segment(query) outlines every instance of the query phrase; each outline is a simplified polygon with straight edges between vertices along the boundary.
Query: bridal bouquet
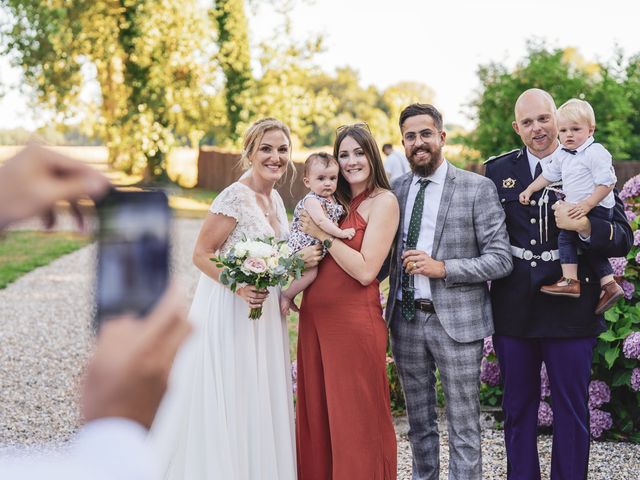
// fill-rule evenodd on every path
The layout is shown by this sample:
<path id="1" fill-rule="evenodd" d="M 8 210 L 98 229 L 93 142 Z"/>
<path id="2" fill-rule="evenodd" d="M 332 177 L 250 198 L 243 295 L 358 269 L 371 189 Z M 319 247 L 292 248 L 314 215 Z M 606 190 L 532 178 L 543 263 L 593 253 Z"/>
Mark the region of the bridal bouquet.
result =
<path id="1" fill-rule="evenodd" d="M 224 268 L 220 275 L 220 282 L 230 288 L 233 292 L 245 285 L 252 285 L 259 289 L 264 289 L 270 286 L 286 285 L 290 275 L 300 279 L 305 264 L 299 256 L 293 255 L 286 242 L 276 240 L 272 237 L 267 237 L 262 239 L 252 240 L 245 239 L 235 244 L 226 256 L 220 256 L 212 258 L 218 268 Z M 262 307 L 250 309 L 249 318 L 254 320 L 260 318 L 262 314 Z"/>

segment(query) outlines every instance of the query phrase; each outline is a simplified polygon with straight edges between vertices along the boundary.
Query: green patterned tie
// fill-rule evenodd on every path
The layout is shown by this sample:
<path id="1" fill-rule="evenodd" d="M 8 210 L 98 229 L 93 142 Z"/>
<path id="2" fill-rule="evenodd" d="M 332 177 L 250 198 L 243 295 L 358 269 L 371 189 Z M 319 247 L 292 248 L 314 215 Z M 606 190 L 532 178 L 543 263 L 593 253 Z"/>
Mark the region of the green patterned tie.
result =
<path id="1" fill-rule="evenodd" d="M 412 211 L 405 245 L 405 249 L 415 249 L 417 245 L 417 241 L 419 236 L 423 210 L 425 190 L 430 180 L 424 178 L 418 181 L 420 187 L 416 196 Z M 410 275 L 403 269 L 402 280 L 402 314 L 405 319 L 411 321 L 415 316 L 415 289 L 412 287 Z"/>

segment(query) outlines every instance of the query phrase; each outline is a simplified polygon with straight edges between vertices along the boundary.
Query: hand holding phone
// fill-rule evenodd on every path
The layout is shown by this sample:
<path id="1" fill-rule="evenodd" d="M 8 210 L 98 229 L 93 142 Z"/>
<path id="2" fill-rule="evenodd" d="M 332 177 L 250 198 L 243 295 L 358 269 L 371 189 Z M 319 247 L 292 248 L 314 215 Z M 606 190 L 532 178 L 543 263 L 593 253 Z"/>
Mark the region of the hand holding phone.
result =
<path id="1" fill-rule="evenodd" d="M 170 231 L 171 217 L 167 196 L 162 191 L 126 191 L 112 190 L 97 206 L 99 222 L 98 257 L 96 292 L 96 331 L 107 318 L 129 314 L 138 317 L 144 316 L 152 309 L 167 287 L 169 274 Z"/>

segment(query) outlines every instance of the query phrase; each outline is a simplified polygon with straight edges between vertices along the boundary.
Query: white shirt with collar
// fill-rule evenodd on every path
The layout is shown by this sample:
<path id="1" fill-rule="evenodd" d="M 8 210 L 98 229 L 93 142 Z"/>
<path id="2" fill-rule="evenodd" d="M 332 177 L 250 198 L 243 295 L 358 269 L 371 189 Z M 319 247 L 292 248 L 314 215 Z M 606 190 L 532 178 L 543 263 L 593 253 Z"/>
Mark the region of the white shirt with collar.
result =
<path id="1" fill-rule="evenodd" d="M 558 152 L 562 152 L 562 145 L 558 143 L 556 149 L 549 155 L 545 157 L 539 158 L 527 148 L 526 151 L 529 164 L 530 171 L 533 179 L 535 179 L 535 170 L 539 162 L 544 173 L 545 167 L 549 168 L 547 167 L 551 161 L 553 156 L 558 154 Z M 590 244 L 590 236 L 584 237 L 580 234 L 579 235 L 580 239 Z"/>
<path id="2" fill-rule="evenodd" d="M 392 182 L 397 178 L 401 176 L 410 171 L 410 165 L 406 157 L 403 153 L 393 150 L 386 159 L 384 163 L 384 168 L 390 182 Z"/>
<path id="3" fill-rule="evenodd" d="M 426 177 L 430 182 L 425 189 L 424 203 L 420 230 L 417 242 L 416 249 L 431 255 L 434 241 L 436 222 L 449 164 L 445 158 L 442 163 L 430 176 Z M 418 183 L 422 178 L 414 174 L 411 181 L 411 185 L 408 193 L 403 222 L 403 246 L 406 242 L 411 216 L 416 197 L 420 187 Z M 419 299 L 432 299 L 432 297 L 429 278 L 423 275 L 413 275 L 414 279 L 415 294 L 414 298 Z M 401 300 L 402 291 L 399 288 L 397 298 Z"/>
<path id="4" fill-rule="evenodd" d="M 541 165 L 541 167 L 544 171 L 545 165 L 549 164 L 552 158 L 556 153 L 561 151 L 563 145 L 558 144 L 556 148 L 550 155 L 545 157 L 539 158 L 532 152 L 527 148 L 527 156 L 529 164 L 530 171 L 532 179 L 536 179 L 535 170 L 539 162 Z"/>
<path id="5" fill-rule="evenodd" d="M 615 184 L 617 180 L 613 168 L 611 155 L 600 143 L 595 143 L 593 137 L 589 137 L 586 141 L 575 150 L 575 155 L 561 148 L 556 150 L 551 156 L 551 161 L 543 165 L 543 177 L 552 182 L 562 180 L 563 184 L 562 189 L 566 196 L 565 201 L 572 203 L 578 203 L 592 194 L 598 185 L 610 186 Z M 612 208 L 615 204 L 614 194 L 610 192 L 598 205 L 607 208 Z"/>
<path id="6" fill-rule="evenodd" d="M 32 455 L 0 456 L 0 477 L 13 480 L 34 480 L 38 479 L 59 480 L 158 480 L 161 476 L 146 440 L 147 430 L 137 423 L 123 418 L 104 418 L 89 422 L 78 433 L 67 452 L 42 452 Z"/>

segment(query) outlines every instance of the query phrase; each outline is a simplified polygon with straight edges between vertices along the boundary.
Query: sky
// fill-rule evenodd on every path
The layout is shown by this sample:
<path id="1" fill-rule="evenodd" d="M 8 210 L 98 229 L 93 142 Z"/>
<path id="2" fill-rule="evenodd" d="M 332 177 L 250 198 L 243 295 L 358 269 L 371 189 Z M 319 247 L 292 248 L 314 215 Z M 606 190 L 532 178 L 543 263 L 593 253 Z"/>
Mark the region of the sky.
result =
<path id="1" fill-rule="evenodd" d="M 550 47 L 575 47 L 587 61 L 605 61 L 611 59 L 616 45 L 622 47 L 627 57 L 640 51 L 640 36 L 638 22 L 640 15 L 640 3 L 635 0 L 609 0 L 605 2 L 590 0 L 440 0 L 298 0 L 292 13 L 293 35 L 299 40 L 318 33 L 324 34 L 326 51 L 317 57 L 317 64 L 328 73 L 340 66 L 350 66 L 359 71 L 362 85 L 374 85 L 381 89 L 401 81 L 416 81 L 425 83 L 435 91 L 434 104 L 442 111 L 446 123 L 457 123 L 469 128 L 473 126 L 467 115 L 470 109 L 468 105 L 479 86 L 476 73 L 479 65 L 495 61 L 513 67 L 526 54 L 526 41 L 532 39 L 545 40 Z M 0 129 L 21 126 L 31 129 L 46 121 L 41 112 L 33 111 L 28 105 L 28 95 L 20 92 L 20 71 L 9 68 L 6 58 L 0 57 L 0 78 L 6 96 L 0 100 Z M 253 44 L 268 38 L 279 21 L 277 14 L 262 0 L 250 16 L 250 38 Z"/>

